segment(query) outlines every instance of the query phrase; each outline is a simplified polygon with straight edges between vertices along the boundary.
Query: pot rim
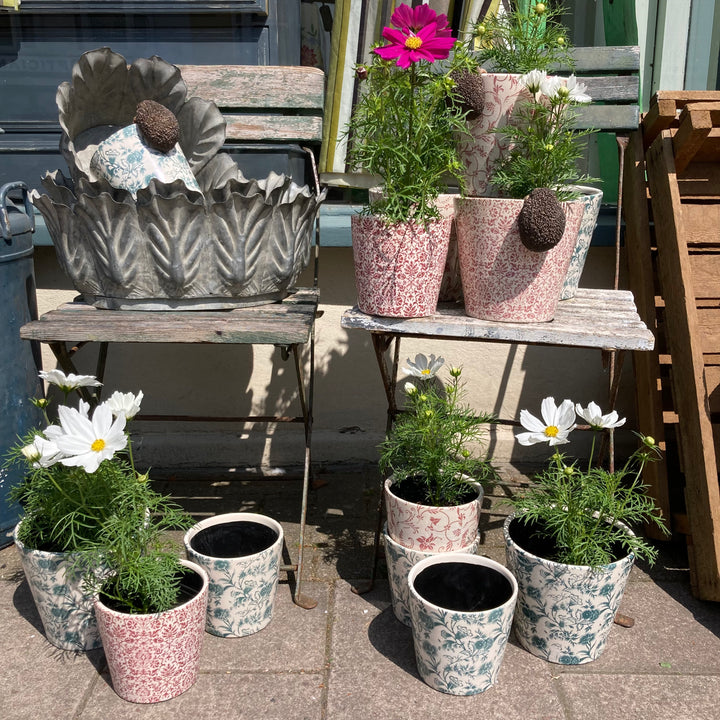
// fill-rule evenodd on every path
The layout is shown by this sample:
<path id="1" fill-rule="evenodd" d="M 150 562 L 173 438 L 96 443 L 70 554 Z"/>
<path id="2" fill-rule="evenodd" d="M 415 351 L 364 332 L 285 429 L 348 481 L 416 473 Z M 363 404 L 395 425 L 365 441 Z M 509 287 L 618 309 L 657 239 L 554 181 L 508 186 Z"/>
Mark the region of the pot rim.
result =
<path id="1" fill-rule="evenodd" d="M 421 560 L 412 567 L 408 575 L 408 584 L 411 595 L 422 602 L 423 604 L 441 611 L 470 616 L 478 616 L 501 609 L 515 606 L 518 594 L 518 584 L 516 578 L 505 566 L 487 557 L 463 552 L 443 552 Z M 451 610 L 435 604 L 427 600 L 417 592 L 414 586 L 414 581 L 418 574 L 427 567 L 438 564 L 442 564 L 448 562 L 462 563 L 481 566 L 489 568 L 506 578 L 510 583 L 512 590 L 510 598 L 500 605 L 482 611 L 471 611 Z"/>
<path id="2" fill-rule="evenodd" d="M 390 476 L 385 480 L 384 487 L 386 491 L 399 501 L 412 505 L 424 508 L 446 507 L 453 508 L 463 508 L 471 505 L 477 502 L 481 503 L 484 497 L 484 489 L 482 485 L 479 481 L 473 480 L 467 484 L 473 487 L 477 490 L 477 497 L 467 502 L 456 505 L 442 506 L 427 505 L 407 500 L 392 492 L 390 488 L 394 480 L 394 476 Z"/>
<path id="3" fill-rule="evenodd" d="M 18 522 L 13 530 L 13 540 L 19 551 L 24 552 L 32 552 L 35 554 L 49 558 L 71 558 L 79 553 L 73 551 L 51 550 L 42 550 L 30 547 L 22 542 L 18 537 L 18 531 L 24 519 L 24 518 Z"/>
<path id="4" fill-rule="evenodd" d="M 511 536 L 509 530 L 510 523 L 515 519 L 515 512 L 508 516 L 503 526 L 503 532 L 506 544 L 510 544 L 520 552 L 527 556 L 534 558 L 551 567 L 558 568 L 576 568 L 589 571 L 597 571 L 612 570 L 622 563 L 631 562 L 635 560 L 635 554 L 631 552 L 623 557 L 611 563 L 594 568 L 588 565 L 578 565 L 554 561 L 544 557 L 535 554 L 525 549 L 515 542 Z M 631 535 L 635 534 L 630 527 L 619 521 L 614 523 Z"/>
<path id="5" fill-rule="evenodd" d="M 281 524 L 273 518 L 268 516 L 256 513 L 235 512 L 216 515 L 202 520 L 197 523 L 186 532 L 183 541 L 186 549 L 192 549 L 193 554 L 210 561 L 218 559 L 230 560 L 234 558 L 220 558 L 216 556 L 207 555 L 196 550 L 190 546 L 190 542 L 195 535 L 202 530 L 213 526 L 227 523 L 240 521 L 253 522 L 270 528 L 278 533 L 276 540 L 267 548 L 257 553 L 254 553 L 248 556 L 237 556 L 246 558 L 261 554 L 269 551 L 276 547 L 278 543 L 282 543 L 284 539 L 284 532 Z"/>
<path id="6" fill-rule="evenodd" d="M 178 562 L 182 565 L 189 568 L 201 577 L 202 581 L 202 585 L 198 592 L 186 601 L 167 610 L 159 613 L 129 613 L 116 610 L 109 607 L 101 601 L 99 595 L 94 600 L 94 604 L 96 612 L 99 610 L 105 614 L 117 617 L 144 619 L 161 617 L 187 606 L 191 603 L 196 602 L 203 594 L 207 592 L 209 584 L 209 577 L 206 571 L 199 565 L 183 558 L 178 558 Z"/>

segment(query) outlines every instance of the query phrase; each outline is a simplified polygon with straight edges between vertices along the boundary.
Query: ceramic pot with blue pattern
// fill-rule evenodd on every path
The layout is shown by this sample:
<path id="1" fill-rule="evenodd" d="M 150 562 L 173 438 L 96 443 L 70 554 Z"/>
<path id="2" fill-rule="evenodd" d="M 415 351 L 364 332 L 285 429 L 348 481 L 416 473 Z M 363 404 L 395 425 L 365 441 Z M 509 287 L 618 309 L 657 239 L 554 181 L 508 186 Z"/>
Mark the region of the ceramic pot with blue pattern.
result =
<path id="1" fill-rule="evenodd" d="M 480 693 L 491 687 L 497 680 L 511 628 L 518 589 L 514 576 L 499 563 L 484 557 L 462 553 L 442 553 L 422 560 L 411 569 L 408 578 L 414 647 L 418 671 L 424 682 L 438 691 L 455 695 L 470 695 Z"/>
<path id="2" fill-rule="evenodd" d="M 93 605 L 95 596 L 83 590 L 83 572 L 73 568 L 73 555 L 69 553 L 36 550 L 25 546 L 18 538 L 19 522 L 14 531 L 14 540 L 21 559 L 21 563 L 48 641 L 53 645 L 63 650 L 74 651 L 86 651 L 102 646 Z"/>
<path id="3" fill-rule="evenodd" d="M 398 620 L 408 626 L 412 625 L 409 607 L 409 596 L 408 575 L 413 566 L 423 559 L 437 555 L 437 553 L 410 549 L 394 541 L 388 533 L 386 524 L 384 531 L 384 546 L 393 612 Z M 475 554 L 479 544 L 480 538 L 477 534 L 473 542 L 458 551 L 468 554 Z"/>
<path id="4" fill-rule="evenodd" d="M 184 541 L 188 558 L 206 571 L 209 577 L 209 596 L 205 630 L 215 635 L 223 637 L 240 637 L 256 633 L 268 625 L 271 620 L 279 575 L 283 542 L 283 527 L 272 518 L 252 513 L 229 513 L 208 518 L 195 525 L 186 533 Z"/>
<path id="5" fill-rule="evenodd" d="M 598 658 L 605 648 L 634 560 L 633 554 L 622 557 L 610 564 L 594 569 L 588 566 L 569 565 L 549 560 L 526 549 L 531 545 L 533 531 L 510 515 L 504 525 L 507 565 L 516 577 L 519 589 L 517 611 L 515 617 L 515 634 L 519 643 L 530 652 L 551 662 L 568 665 L 588 663 Z"/>

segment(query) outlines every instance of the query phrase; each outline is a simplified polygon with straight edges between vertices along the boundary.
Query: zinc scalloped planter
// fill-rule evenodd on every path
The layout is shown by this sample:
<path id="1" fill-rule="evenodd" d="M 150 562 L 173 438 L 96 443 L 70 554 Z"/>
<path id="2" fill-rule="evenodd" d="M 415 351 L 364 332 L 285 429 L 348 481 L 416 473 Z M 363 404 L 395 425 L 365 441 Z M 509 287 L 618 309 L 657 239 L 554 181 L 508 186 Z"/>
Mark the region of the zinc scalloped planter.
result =
<path id="1" fill-rule="evenodd" d="M 383 536 L 387 568 L 393 612 L 397 619 L 407 626 L 411 626 L 411 616 L 409 606 L 409 594 L 408 575 L 413 566 L 422 560 L 437 555 L 437 553 L 414 550 L 407 548 L 393 540 L 387 532 L 387 527 L 385 527 Z M 469 545 L 460 549 L 459 552 L 474 555 L 479 545 L 480 538 L 477 534 L 474 541 Z"/>
<path id="2" fill-rule="evenodd" d="M 425 552 L 456 552 L 472 544 L 478 532 L 479 520 L 484 494 L 483 488 L 479 483 L 475 483 L 478 494 L 477 498 L 457 506 L 440 507 L 423 505 L 405 500 L 392 492 L 392 477 L 385 480 L 384 491 L 388 533 L 394 541 L 410 549 Z"/>
<path id="3" fill-rule="evenodd" d="M 565 278 L 561 294 L 561 300 L 571 299 L 575 296 L 584 267 L 599 214 L 603 196 L 603 191 L 589 186 L 573 186 L 583 194 L 584 211 L 578 234 L 576 243 Z"/>
<path id="4" fill-rule="evenodd" d="M 178 696 L 190 688 L 197 679 L 204 632 L 208 593 L 208 576 L 202 568 L 182 559 L 180 563 L 192 569 L 201 580 L 199 590 L 188 600 L 166 612 L 151 614 L 130 614 L 116 611 L 108 607 L 98 598 L 95 603 L 96 614 L 114 690 L 122 699 L 137 703 L 155 703 Z"/>
<path id="5" fill-rule="evenodd" d="M 468 122 L 469 134 L 464 134 L 458 138 L 458 151 L 465 170 L 466 193 L 472 196 L 483 196 L 491 193 L 492 187 L 489 177 L 493 166 L 503 152 L 511 146 L 510 141 L 497 132 L 493 132 L 493 128 L 502 128 L 510 123 L 516 103 L 523 99 L 530 100 L 530 94 L 520 81 L 520 74 L 496 73 L 485 73 L 478 76 L 478 82 L 482 83 L 484 95 L 484 104 L 482 113 Z"/>
<path id="6" fill-rule="evenodd" d="M 532 654 L 554 663 L 569 665 L 588 663 L 598 658 L 604 650 L 634 562 L 633 554 L 595 570 L 587 566 L 570 565 L 554 562 L 535 555 L 519 546 L 513 539 L 511 525 L 514 519 L 512 514 L 504 524 L 507 566 L 516 577 L 518 585 L 518 605 L 515 617 L 515 635 L 519 643 Z"/>
<path id="7" fill-rule="evenodd" d="M 518 589 L 515 578 L 505 567 L 488 558 L 460 553 L 446 553 L 424 559 L 413 567 L 408 577 L 414 648 L 418 671 L 424 682 L 437 691 L 455 695 L 471 695 L 483 692 L 494 685 L 497 679 L 511 629 Z"/>
<path id="8" fill-rule="evenodd" d="M 207 631 L 220 637 L 241 637 L 256 633 L 268 625 L 271 620 L 279 575 L 283 542 L 283 530 L 281 525 L 273 519 L 259 514 L 249 513 L 229 513 L 205 519 L 186 532 L 184 542 L 189 559 L 204 568 L 208 574 L 210 581 L 206 626 Z M 277 538 L 261 551 L 244 554 L 243 545 L 252 541 L 237 535 L 229 538 L 221 556 L 200 552 L 193 547 L 193 539 L 203 530 L 220 526 L 230 523 L 250 523 L 270 529 Z"/>
<path id="9" fill-rule="evenodd" d="M 356 285 L 359 309 L 366 314 L 390 317 L 423 317 L 432 315 L 436 312 L 453 220 L 448 217 L 430 221 L 427 226 L 412 222 L 388 224 L 381 218 L 371 215 L 356 215 L 351 218 L 352 238 Z"/>
<path id="10" fill-rule="evenodd" d="M 102 646 L 93 606 L 94 596 L 83 591 L 81 576 L 69 572 L 73 557 L 70 553 L 41 551 L 28 548 L 18 539 L 19 522 L 14 531 L 14 540 L 20 556 L 23 570 L 27 580 L 48 641 L 53 645 L 63 650 L 74 651 L 86 651 Z"/>
<path id="11" fill-rule="evenodd" d="M 521 242 L 517 222 L 524 200 L 500 198 L 459 198 L 456 202 L 456 217 L 459 255 L 466 315 L 480 319 L 503 322 L 546 322 L 553 319 L 573 252 L 584 211 L 584 203 L 582 199 L 562 203 L 566 216 L 566 227 L 560 242 L 548 252 L 535 252 L 527 249 Z"/>

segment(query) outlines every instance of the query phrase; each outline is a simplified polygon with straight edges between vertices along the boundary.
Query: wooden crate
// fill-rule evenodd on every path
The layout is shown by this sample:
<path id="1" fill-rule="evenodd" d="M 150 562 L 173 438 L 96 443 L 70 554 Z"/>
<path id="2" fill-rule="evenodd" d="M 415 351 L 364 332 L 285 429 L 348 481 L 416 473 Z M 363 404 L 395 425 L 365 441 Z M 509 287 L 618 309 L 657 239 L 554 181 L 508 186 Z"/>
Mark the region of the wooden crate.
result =
<path id="1" fill-rule="evenodd" d="M 704 600 L 720 600 L 720 494 L 715 437 L 720 437 L 720 160 L 720 93 L 659 93 L 630 142 L 625 174 L 624 201 L 629 278 L 641 318 L 656 332 L 656 352 L 636 354 L 635 360 L 640 421 L 643 431 L 655 436 L 665 450 L 665 462 L 654 466 L 648 479 L 651 490 L 675 531 L 687 533 L 693 593 Z"/>

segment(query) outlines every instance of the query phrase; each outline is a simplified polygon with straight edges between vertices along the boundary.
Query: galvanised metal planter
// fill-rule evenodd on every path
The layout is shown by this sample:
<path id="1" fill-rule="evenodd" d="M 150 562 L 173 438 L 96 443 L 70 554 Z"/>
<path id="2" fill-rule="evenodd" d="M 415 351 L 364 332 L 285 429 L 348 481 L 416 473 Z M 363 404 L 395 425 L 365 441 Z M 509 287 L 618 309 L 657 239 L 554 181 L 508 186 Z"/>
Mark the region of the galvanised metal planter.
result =
<path id="1" fill-rule="evenodd" d="M 186 533 L 184 541 L 188 558 L 205 569 L 210 579 L 210 589 L 206 622 L 207 632 L 223 637 L 241 637 L 256 633 L 271 622 L 279 575 L 283 542 L 283 527 L 272 518 L 252 513 L 228 513 L 205 519 L 197 524 Z"/>
<path id="2" fill-rule="evenodd" d="M 284 175 L 271 174 L 263 180 L 247 180 L 229 156 L 218 153 L 225 140 L 225 120 L 216 105 L 196 97 L 190 99 L 178 68 L 156 57 L 137 60 L 128 66 L 123 57 L 106 48 L 85 53 L 74 67 L 72 80 L 58 87 L 57 100 L 62 134 L 61 149 L 70 171 L 70 179 L 57 170 L 42 179 L 46 193 L 35 200 L 51 234 L 61 266 L 86 301 L 100 308 L 151 310 L 216 309 L 273 302 L 284 298 L 310 260 L 316 213 L 326 193 L 316 194 L 307 186 L 300 186 Z M 132 124 L 138 101 L 153 99 L 174 112 L 180 127 L 179 144 L 200 191 L 178 179 L 167 183 L 154 177 L 145 188 L 117 189 L 93 169 L 92 159 L 100 144 L 119 130 Z"/>

